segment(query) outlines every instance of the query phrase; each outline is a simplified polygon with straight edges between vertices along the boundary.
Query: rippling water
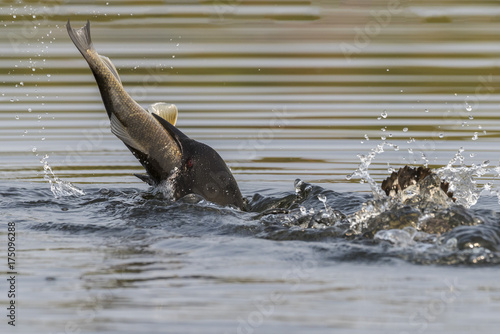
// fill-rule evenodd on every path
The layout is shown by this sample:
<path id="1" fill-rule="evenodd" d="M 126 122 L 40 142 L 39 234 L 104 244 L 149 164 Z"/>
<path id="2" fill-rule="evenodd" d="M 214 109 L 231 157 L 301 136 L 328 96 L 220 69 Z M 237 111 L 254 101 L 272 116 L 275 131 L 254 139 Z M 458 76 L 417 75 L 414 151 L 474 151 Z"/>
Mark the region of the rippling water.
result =
<path id="1" fill-rule="evenodd" d="M 1 320 L 8 333 L 55 333 L 74 332 L 111 333 L 143 332 L 154 333 L 330 333 L 335 330 L 352 333 L 497 333 L 500 304 L 498 273 L 500 234 L 498 197 L 498 115 L 499 8 L 495 2 L 453 3 L 445 1 L 197 1 L 0 1 L 0 179 L 1 221 L 17 223 L 18 325 L 14 329 Z M 160 101 L 175 103 L 179 109 L 178 127 L 188 135 L 215 148 L 230 166 L 251 209 L 248 213 L 218 207 L 192 196 L 171 204 L 132 175 L 143 169 L 122 143 L 112 135 L 93 76 L 67 36 L 65 26 L 68 17 L 76 28 L 90 18 L 94 46 L 115 63 L 127 91 L 144 106 Z M 459 159 L 440 174 L 451 180 L 463 209 L 445 208 L 438 214 L 414 207 L 393 209 L 378 201 L 372 192 L 391 171 L 407 164 L 438 168 L 447 165 L 460 152 Z M 412 228 L 370 230 L 376 212 L 381 217 L 456 219 L 469 223 L 442 234 L 424 234 Z M 7 306 L 6 290 L 0 299 Z M 7 230 L 0 231 L 3 245 Z"/>

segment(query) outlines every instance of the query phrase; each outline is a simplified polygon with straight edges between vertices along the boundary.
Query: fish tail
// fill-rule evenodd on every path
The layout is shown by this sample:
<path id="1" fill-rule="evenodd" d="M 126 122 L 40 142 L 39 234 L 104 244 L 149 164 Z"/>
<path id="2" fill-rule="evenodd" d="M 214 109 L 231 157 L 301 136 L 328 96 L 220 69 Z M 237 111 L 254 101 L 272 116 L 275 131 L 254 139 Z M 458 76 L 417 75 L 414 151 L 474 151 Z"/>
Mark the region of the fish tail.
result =
<path id="1" fill-rule="evenodd" d="M 92 42 L 90 34 L 90 23 L 91 22 L 87 21 L 86 25 L 81 28 L 77 29 L 72 28 L 69 19 L 66 26 L 68 33 L 71 39 L 77 48 L 87 61 L 90 57 L 89 56 L 88 51 L 95 51 Z"/>

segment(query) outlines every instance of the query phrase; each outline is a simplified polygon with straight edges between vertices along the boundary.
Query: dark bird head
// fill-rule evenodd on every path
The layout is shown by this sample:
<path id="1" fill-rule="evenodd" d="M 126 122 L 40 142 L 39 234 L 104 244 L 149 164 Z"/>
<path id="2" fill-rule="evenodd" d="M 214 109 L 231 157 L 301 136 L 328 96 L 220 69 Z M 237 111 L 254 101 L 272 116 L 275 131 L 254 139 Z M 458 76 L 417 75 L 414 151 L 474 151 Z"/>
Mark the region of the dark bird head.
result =
<path id="1" fill-rule="evenodd" d="M 209 201 L 222 205 L 232 205 L 240 208 L 244 208 L 244 202 L 240 191 L 236 181 L 231 172 L 224 161 L 216 151 L 207 145 L 196 141 L 188 137 L 178 129 L 164 119 L 154 113 L 153 115 L 173 137 L 179 149 L 181 155 L 179 164 L 170 176 L 169 181 L 173 183 L 174 197 L 179 198 L 192 193 L 200 195 Z M 162 180 L 156 180 L 153 178 L 154 183 L 159 184 Z M 156 173 L 148 173 L 152 176 Z"/>
<path id="2" fill-rule="evenodd" d="M 209 201 L 223 205 L 234 205 L 240 208 L 243 206 L 243 200 L 237 184 L 231 172 L 224 161 L 216 151 L 209 146 L 186 137 L 181 140 L 182 158 L 182 164 L 178 171 L 174 183 L 174 188 L 176 193 L 176 197 L 182 197 L 190 193 L 194 193 L 202 196 Z"/>

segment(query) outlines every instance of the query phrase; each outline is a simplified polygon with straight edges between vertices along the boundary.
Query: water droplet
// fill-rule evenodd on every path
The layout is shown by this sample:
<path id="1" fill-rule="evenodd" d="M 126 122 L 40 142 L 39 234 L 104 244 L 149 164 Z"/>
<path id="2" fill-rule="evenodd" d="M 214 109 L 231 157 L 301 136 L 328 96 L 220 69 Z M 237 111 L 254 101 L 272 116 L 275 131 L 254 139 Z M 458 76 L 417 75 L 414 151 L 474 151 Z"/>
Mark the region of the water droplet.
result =
<path id="1" fill-rule="evenodd" d="M 15 117 L 16 120 L 19 120 L 19 116 L 17 114 Z"/>
<path id="2" fill-rule="evenodd" d="M 404 129 L 403 127 L 403 132 L 407 132 L 408 130 L 408 129 L 406 126 Z"/>
<path id="3" fill-rule="evenodd" d="M 381 140 L 386 140 L 386 136 L 381 136 Z"/>
<path id="4" fill-rule="evenodd" d="M 175 58 L 175 55 L 173 55 L 172 58 Z"/>
<path id="5" fill-rule="evenodd" d="M 423 110 L 427 113 L 430 111 L 427 109 Z"/>
<path id="6" fill-rule="evenodd" d="M 44 137 L 42 137 L 41 140 L 43 141 L 47 138 Z"/>
<path id="7" fill-rule="evenodd" d="M 294 181 L 294 185 L 295 191 L 297 194 L 300 193 L 300 189 L 303 184 L 303 181 L 299 179 L 297 179 Z"/>
<path id="8" fill-rule="evenodd" d="M 384 110 L 381 114 L 381 115 L 383 118 L 387 118 L 388 115 L 386 110 Z"/>
<path id="9" fill-rule="evenodd" d="M 49 78 L 51 77 L 51 74 L 49 74 L 45 75 Z"/>
<path id="10" fill-rule="evenodd" d="M 326 196 L 322 194 L 320 194 L 317 196 L 320 201 L 324 203 L 326 202 Z"/>
<path id="11" fill-rule="evenodd" d="M 411 138 L 410 136 L 410 138 L 407 142 L 407 143 L 411 143 L 416 141 L 415 138 Z"/>
<path id="12" fill-rule="evenodd" d="M 32 108 L 28 108 L 28 110 L 27 108 L 28 112 L 32 112 Z"/>
<path id="13" fill-rule="evenodd" d="M 370 140 L 367 134 L 365 134 L 364 137 L 368 142 Z"/>
<path id="14" fill-rule="evenodd" d="M 472 106 L 467 103 L 466 104 L 465 109 L 467 110 L 465 111 L 471 112 L 472 110 Z"/>
<path id="15" fill-rule="evenodd" d="M 307 211 L 305 207 L 304 206 L 300 206 L 300 210 L 302 215 L 306 215 L 307 213 Z"/>
<path id="16" fill-rule="evenodd" d="M 413 154 L 413 149 L 409 148 L 408 147 L 408 152 L 411 154 Z"/>
<path id="17" fill-rule="evenodd" d="M 444 136 L 444 134 L 443 133 L 439 133 L 439 138 L 443 138 Z"/>
<path id="18" fill-rule="evenodd" d="M 19 84 L 20 86 L 24 86 L 24 82 L 21 81 Z"/>
<path id="19" fill-rule="evenodd" d="M 471 115 L 469 115 L 469 119 L 472 120 L 475 118 Z"/>
<path id="20" fill-rule="evenodd" d="M 478 132 L 474 132 L 474 134 L 472 138 L 473 142 L 474 141 L 478 139 Z"/>
<path id="21" fill-rule="evenodd" d="M 33 153 L 37 152 L 37 148 L 35 147 L 33 147 L 32 150 Z"/>

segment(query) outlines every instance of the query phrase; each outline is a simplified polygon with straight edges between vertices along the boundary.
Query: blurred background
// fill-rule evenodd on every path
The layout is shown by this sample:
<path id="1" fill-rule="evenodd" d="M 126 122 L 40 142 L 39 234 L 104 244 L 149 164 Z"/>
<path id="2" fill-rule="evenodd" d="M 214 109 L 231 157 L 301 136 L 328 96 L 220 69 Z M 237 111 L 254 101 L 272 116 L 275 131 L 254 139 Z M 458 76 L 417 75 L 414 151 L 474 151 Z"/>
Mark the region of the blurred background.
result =
<path id="1" fill-rule="evenodd" d="M 44 172 L 39 160 L 48 154 L 51 166 L 62 179 L 78 183 L 141 183 L 130 174 L 143 170 L 122 143 L 111 135 L 100 96 L 90 70 L 67 36 L 65 25 L 68 17 L 76 28 L 90 19 L 94 44 L 99 53 L 110 57 L 117 68 L 127 91 L 144 106 L 160 101 L 175 103 L 180 111 L 178 127 L 192 138 L 212 145 L 229 164 L 246 194 L 263 187 L 288 189 L 297 177 L 316 183 L 336 183 L 335 190 L 369 191 L 366 185 L 356 185 L 360 179 L 345 180 L 359 165 L 358 154 L 367 154 L 385 141 L 384 152 L 373 160 L 370 173 L 377 180 L 384 178 L 391 169 L 407 164 L 445 165 L 462 146 L 470 164 L 488 160 L 497 164 L 498 118 L 498 61 L 500 54 L 500 7 L 496 1 L 457 2 L 453 1 L 358 0 L 320 1 L 200 1 L 7 1 L 1 3 L 0 68 L 1 178 L 39 181 Z"/>

